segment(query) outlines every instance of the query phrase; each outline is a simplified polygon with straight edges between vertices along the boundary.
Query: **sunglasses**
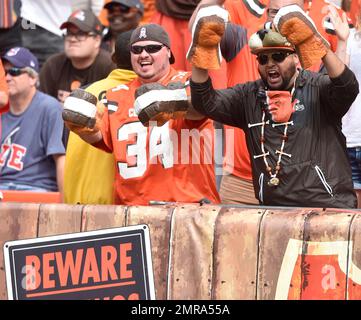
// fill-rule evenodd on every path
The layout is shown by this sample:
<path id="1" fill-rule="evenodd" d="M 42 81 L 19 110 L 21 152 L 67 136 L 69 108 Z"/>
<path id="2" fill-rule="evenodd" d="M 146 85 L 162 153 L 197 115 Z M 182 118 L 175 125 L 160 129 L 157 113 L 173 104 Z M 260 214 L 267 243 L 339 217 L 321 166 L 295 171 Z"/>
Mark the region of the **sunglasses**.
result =
<path id="1" fill-rule="evenodd" d="M 108 6 L 108 12 L 112 14 L 116 12 L 125 13 L 123 14 L 129 13 L 131 8 L 122 4 L 118 4 L 120 3 L 116 4 L 112 4 Z"/>
<path id="2" fill-rule="evenodd" d="M 269 59 L 269 56 L 271 56 L 272 60 L 277 63 L 279 63 L 283 62 L 286 58 L 288 56 L 294 53 L 292 52 L 276 52 L 269 55 L 265 54 L 259 54 L 257 57 L 257 59 L 260 65 L 264 65 L 268 63 Z"/>
<path id="3" fill-rule="evenodd" d="M 22 74 L 26 73 L 27 71 L 23 69 L 15 67 L 11 67 L 13 68 L 3 70 L 5 71 L 5 75 L 9 74 L 14 77 L 20 76 Z"/>
<path id="4" fill-rule="evenodd" d="M 139 46 L 137 45 L 131 46 L 131 52 L 135 54 L 141 54 L 143 51 L 144 50 L 149 54 L 153 54 L 161 50 L 165 45 L 159 45 L 151 44 L 153 45 Z"/>

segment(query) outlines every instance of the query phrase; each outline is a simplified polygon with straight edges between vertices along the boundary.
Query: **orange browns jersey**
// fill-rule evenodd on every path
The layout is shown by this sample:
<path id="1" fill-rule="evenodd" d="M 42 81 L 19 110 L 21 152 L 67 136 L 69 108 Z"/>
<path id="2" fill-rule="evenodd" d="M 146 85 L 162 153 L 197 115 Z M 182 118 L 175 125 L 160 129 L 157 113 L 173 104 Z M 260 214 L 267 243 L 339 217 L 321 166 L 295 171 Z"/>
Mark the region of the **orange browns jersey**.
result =
<path id="1" fill-rule="evenodd" d="M 107 92 L 106 96 L 107 104 L 102 124 L 103 141 L 109 152 L 113 152 L 116 160 L 116 188 L 120 203 L 128 205 L 148 205 L 150 201 L 187 202 L 198 202 L 205 197 L 214 203 L 219 203 L 219 197 L 216 189 L 213 156 L 213 148 L 214 132 L 212 120 L 206 119 L 195 121 L 183 119 L 171 120 L 161 127 L 144 127 L 134 112 L 134 96 L 136 89 L 142 84 L 138 78 L 127 85 L 121 85 Z M 172 70 L 160 84 L 166 85 L 172 82 L 179 82 L 186 83 L 190 77 L 190 73 Z M 192 140 L 188 137 L 192 133 Z"/>
<path id="2" fill-rule="evenodd" d="M 326 20 L 324 23 L 325 18 L 325 14 L 321 13 L 323 8 L 329 5 L 329 2 L 326 0 L 305 0 L 304 5 L 304 10 L 308 13 L 310 17 L 314 22 L 316 27 L 319 32 L 330 44 L 332 51 L 336 52 L 337 46 L 337 37 L 335 33 L 333 25 Z M 319 71 L 319 68 L 321 64 L 321 62 L 311 67 L 310 70 L 315 72 Z M 342 16 L 343 10 L 340 8 L 338 8 L 338 12 L 340 16 Z M 350 18 L 348 16 L 349 20 L 350 27 L 352 27 L 352 23 Z"/>
<path id="3" fill-rule="evenodd" d="M 251 54 L 248 44 L 248 40 L 251 35 L 261 28 L 267 18 L 266 8 L 268 4 L 268 0 L 264 0 L 261 2 L 257 0 L 226 0 L 225 5 L 230 14 L 230 20 L 234 23 L 242 26 L 247 29 L 247 37 L 244 41 L 245 44 L 236 57 L 227 64 L 227 81 L 228 88 L 239 83 L 244 83 L 249 81 L 253 81 L 259 78 L 258 67 L 255 55 Z M 224 169 L 234 175 L 248 180 L 252 179 L 251 165 L 248 150 L 246 144 L 244 132 L 240 129 L 224 125 L 226 130 L 234 130 L 234 152 L 233 157 L 225 157 Z M 232 153 L 226 152 L 226 155 Z"/>
<path id="4" fill-rule="evenodd" d="M 261 0 L 263 1 L 255 0 L 225 0 L 225 8 L 229 11 L 231 21 L 242 26 L 246 28 L 248 32 L 248 38 L 254 33 L 263 27 L 263 25 L 267 18 L 267 7 L 270 0 Z"/>

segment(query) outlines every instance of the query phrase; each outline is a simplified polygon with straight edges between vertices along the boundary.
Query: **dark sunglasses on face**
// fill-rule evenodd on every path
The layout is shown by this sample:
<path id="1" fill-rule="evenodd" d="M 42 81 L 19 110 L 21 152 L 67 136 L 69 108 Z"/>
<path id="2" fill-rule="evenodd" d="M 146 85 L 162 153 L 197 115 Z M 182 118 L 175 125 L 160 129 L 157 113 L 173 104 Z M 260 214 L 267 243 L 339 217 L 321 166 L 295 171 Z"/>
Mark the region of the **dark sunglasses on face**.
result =
<path id="1" fill-rule="evenodd" d="M 268 63 L 269 57 L 270 55 L 274 62 L 279 63 L 283 62 L 286 58 L 288 56 L 292 54 L 294 52 L 276 52 L 269 55 L 265 54 L 259 54 L 257 57 L 257 59 L 260 65 L 264 65 Z"/>
<path id="2" fill-rule="evenodd" d="M 112 14 L 116 12 L 125 13 L 123 14 L 129 13 L 131 8 L 127 6 L 120 4 L 114 4 L 108 7 L 108 11 L 111 15 Z"/>
<path id="3" fill-rule="evenodd" d="M 161 50 L 164 46 L 165 45 L 159 45 L 151 44 L 153 45 L 139 46 L 137 45 L 131 46 L 131 52 L 134 54 L 141 54 L 143 51 L 144 50 L 149 54 L 153 54 Z"/>
<path id="4" fill-rule="evenodd" d="M 6 75 L 9 74 L 13 77 L 15 77 L 19 76 L 24 73 L 26 73 L 26 70 L 19 68 L 15 67 L 11 67 L 13 68 L 7 69 L 4 70 Z"/>

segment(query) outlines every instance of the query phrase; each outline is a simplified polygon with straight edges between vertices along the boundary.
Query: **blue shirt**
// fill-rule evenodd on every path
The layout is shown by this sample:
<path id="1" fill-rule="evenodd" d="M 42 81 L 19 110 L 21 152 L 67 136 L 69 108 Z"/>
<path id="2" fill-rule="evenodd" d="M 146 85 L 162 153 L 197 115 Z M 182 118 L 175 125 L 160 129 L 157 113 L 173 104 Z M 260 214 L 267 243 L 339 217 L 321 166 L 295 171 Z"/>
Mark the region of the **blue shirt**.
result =
<path id="1" fill-rule="evenodd" d="M 0 179 L 1 183 L 6 183 L 11 182 L 33 186 L 51 191 L 57 191 L 56 170 L 55 162 L 52 155 L 59 154 L 66 154 L 62 141 L 63 124 L 62 115 L 62 106 L 56 99 L 39 91 L 37 91 L 27 109 L 21 115 L 14 115 L 10 111 L 1 115 L 1 124 Z"/>

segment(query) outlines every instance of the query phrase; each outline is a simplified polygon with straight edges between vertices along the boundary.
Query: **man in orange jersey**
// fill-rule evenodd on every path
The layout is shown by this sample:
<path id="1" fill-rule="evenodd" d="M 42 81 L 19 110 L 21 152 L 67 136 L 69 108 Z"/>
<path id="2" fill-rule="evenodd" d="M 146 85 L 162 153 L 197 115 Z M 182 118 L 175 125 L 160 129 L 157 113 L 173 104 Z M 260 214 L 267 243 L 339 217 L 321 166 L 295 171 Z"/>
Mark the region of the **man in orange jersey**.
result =
<path id="1" fill-rule="evenodd" d="M 159 100 L 167 101 L 183 97 L 183 103 L 187 102 L 187 97 L 189 93 L 188 85 L 189 73 L 177 71 L 171 67 L 174 57 L 170 48 L 169 36 L 161 26 L 153 24 L 148 24 L 137 28 L 133 33 L 130 40 L 131 50 L 131 60 L 133 68 L 138 77 L 127 85 L 121 85 L 106 92 L 106 107 L 103 117 L 93 129 L 86 129 L 80 125 L 74 129 L 75 122 L 67 125 L 89 143 L 108 152 L 114 152 L 117 167 L 116 178 L 116 189 L 120 204 L 131 205 L 148 205 L 154 201 L 177 202 L 200 202 L 207 198 L 210 202 L 219 203 L 219 197 L 216 190 L 212 147 L 213 143 L 213 123 L 197 113 L 187 113 L 185 118 L 172 119 L 161 126 L 144 127 L 136 115 L 135 108 L 142 108 L 143 102 L 148 103 L 153 99 L 155 104 Z M 155 97 L 147 94 L 147 86 L 154 86 L 156 82 L 161 91 Z M 138 88 L 138 97 L 135 102 L 135 94 Z M 173 97 L 175 90 L 177 97 Z"/>

